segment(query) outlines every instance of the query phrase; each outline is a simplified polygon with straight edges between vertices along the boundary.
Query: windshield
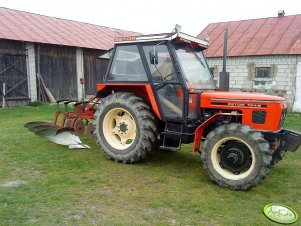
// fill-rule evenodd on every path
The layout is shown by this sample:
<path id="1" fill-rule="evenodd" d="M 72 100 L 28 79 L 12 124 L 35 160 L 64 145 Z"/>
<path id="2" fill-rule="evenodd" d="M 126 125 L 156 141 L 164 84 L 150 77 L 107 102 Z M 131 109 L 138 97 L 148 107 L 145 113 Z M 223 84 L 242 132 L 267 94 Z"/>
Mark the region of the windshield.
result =
<path id="1" fill-rule="evenodd" d="M 186 82 L 189 88 L 200 89 L 215 89 L 215 86 L 211 75 L 203 54 L 201 50 L 194 50 L 188 43 L 182 44 L 183 43 L 175 45 L 176 53 L 183 71 Z"/>

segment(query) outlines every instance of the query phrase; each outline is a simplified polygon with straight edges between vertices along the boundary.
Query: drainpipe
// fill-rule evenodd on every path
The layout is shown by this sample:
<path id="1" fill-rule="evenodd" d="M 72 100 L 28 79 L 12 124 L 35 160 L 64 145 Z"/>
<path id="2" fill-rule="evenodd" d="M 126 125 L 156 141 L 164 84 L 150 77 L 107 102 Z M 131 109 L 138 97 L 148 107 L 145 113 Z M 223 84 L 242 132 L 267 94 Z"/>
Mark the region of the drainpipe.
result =
<path id="1" fill-rule="evenodd" d="M 295 100 L 293 106 L 293 111 L 296 112 L 301 112 L 301 63 L 300 61 L 297 65 L 297 70 L 295 87 Z"/>

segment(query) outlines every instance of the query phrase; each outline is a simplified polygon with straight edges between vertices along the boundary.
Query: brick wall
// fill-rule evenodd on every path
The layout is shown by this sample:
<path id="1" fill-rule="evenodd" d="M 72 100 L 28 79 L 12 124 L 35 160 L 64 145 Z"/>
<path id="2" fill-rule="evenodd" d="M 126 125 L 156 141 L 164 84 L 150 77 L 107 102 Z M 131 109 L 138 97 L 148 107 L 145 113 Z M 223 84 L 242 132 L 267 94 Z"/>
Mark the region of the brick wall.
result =
<path id="1" fill-rule="evenodd" d="M 276 56 L 260 56 L 238 57 L 227 57 L 227 71 L 230 72 L 230 90 L 240 90 L 247 91 L 262 92 L 270 94 L 274 94 L 285 97 L 287 100 L 291 109 L 294 100 L 295 92 L 296 70 L 298 62 L 301 62 L 301 55 L 280 55 Z M 213 69 L 214 78 L 218 85 L 219 77 L 219 73 L 222 69 L 222 58 L 220 57 L 218 58 L 207 58 L 208 63 L 209 67 Z M 255 67 L 271 67 L 271 78 L 267 78 L 261 79 L 255 78 Z M 258 83 L 262 83 L 259 86 Z"/>

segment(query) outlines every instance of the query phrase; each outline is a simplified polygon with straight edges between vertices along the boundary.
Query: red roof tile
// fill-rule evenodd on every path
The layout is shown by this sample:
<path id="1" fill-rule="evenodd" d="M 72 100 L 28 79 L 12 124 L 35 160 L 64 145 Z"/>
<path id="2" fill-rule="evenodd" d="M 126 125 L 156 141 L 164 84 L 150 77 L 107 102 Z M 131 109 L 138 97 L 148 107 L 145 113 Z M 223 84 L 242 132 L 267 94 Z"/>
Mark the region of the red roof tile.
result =
<path id="1" fill-rule="evenodd" d="M 120 36 L 126 36 L 139 35 L 139 33 L 101 26 L 80 22 L 35 14 L 6 8 L 0 7 L 0 39 L 7 39 L 40 43 L 73 46 L 86 48 L 107 50 L 112 48 L 114 38 Z"/>
<path id="2" fill-rule="evenodd" d="M 228 56 L 238 56 L 261 55 L 297 54 L 301 54 L 301 15 L 292 15 L 290 16 L 265 18 L 236 21 L 216 23 L 209 24 L 197 37 L 203 39 L 207 34 L 209 37 L 209 47 L 206 53 L 206 57 L 219 57 L 223 55 L 223 33 L 224 29 L 228 28 Z"/>

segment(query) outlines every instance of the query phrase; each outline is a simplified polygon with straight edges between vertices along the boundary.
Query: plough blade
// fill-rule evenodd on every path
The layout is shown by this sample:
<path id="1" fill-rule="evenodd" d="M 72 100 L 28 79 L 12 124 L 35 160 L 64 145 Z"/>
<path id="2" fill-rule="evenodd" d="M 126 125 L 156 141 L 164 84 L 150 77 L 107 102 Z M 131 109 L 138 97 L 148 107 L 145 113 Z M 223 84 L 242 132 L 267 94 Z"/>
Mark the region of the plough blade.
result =
<path id="1" fill-rule="evenodd" d="M 24 127 L 29 129 L 33 127 L 35 127 L 41 125 L 54 125 L 52 123 L 40 121 L 32 121 L 34 122 L 29 122 L 24 125 Z"/>
<path id="2" fill-rule="evenodd" d="M 91 148 L 91 147 L 85 144 L 81 143 L 82 144 L 72 144 L 68 146 L 70 150 L 71 149 L 82 149 Z"/>
<path id="3" fill-rule="evenodd" d="M 44 128 L 46 129 L 41 129 L 35 132 L 36 135 L 44 137 L 50 141 L 61 145 L 69 146 L 70 149 L 79 148 L 83 149 L 86 148 L 91 148 L 87 145 L 82 143 L 82 142 L 78 136 L 74 135 L 74 130 L 71 128 L 63 128 L 58 130 L 54 128 Z"/>
<path id="4" fill-rule="evenodd" d="M 55 136 L 57 132 L 57 129 L 53 128 L 44 128 L 39 130 L 38 130 L 34 132 L 35 134 L 35 135 L 43 137 L 47 137 L 46 138 L 51 136 Z"/>
<path id="5" fill-rule="evenodd" d="M 34 133 L 37 131 L 42 129 L 53 128 L 58 130 L 60 127 L 56 125 L 50 124 L 40 124 L 42 125 L 37 125 L 30 128 L 29 127 L 29 131 L 33 132 Z"/>

